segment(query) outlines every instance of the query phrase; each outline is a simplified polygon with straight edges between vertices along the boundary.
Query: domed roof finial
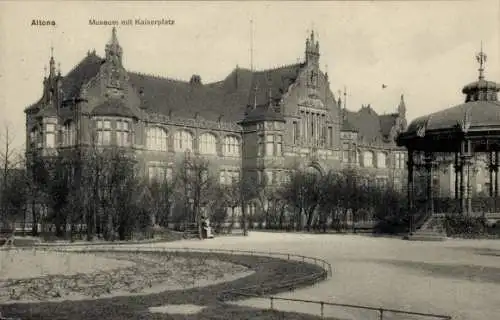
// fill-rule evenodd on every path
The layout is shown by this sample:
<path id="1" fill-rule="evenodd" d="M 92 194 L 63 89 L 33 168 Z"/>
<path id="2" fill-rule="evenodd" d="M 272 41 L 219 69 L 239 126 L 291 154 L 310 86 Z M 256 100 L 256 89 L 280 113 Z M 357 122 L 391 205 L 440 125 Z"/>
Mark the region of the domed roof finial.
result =
<path id="1" fill-rule="evenodd" d="M 485 64 L 487 60 L 487 56 L 483 51 L 483 44 L 481 40 L 481 48 L 480 52 L 476 54 L 476 59 L 479 64 L 480 64 L 480 68 L 478 69 L 479 73 L 479 78 L 480 80 L 484 79 L 484 64 Z"/>

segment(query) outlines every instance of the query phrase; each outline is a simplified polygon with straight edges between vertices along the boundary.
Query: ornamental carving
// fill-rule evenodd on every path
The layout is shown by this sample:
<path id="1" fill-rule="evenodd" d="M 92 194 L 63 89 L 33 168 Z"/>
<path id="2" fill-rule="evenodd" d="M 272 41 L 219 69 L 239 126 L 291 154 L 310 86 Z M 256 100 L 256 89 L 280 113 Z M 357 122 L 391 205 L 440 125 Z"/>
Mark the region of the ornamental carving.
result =
<path id="1" fill-rule="evenodd" d="M 458 121 L 458 126 L 463 133 L 467 133 L 469 131 L 471 124 L 470 109 L 464 113 L 464 117 L 462 120 Z"/>

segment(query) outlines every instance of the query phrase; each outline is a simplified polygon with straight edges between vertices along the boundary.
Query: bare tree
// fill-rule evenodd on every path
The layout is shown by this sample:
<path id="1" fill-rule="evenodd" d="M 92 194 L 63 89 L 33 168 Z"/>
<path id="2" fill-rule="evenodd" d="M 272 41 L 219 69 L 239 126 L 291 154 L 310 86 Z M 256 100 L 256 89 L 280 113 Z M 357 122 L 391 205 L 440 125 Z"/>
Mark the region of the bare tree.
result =
<path id="1" fill-rule="evenodd" d="M 297 229 L 302 229 L 302 223 L 304 216 L 306 220 L 306 229 L 310 230 L 316 210 L 318 206 L 320 197 L 320 175 L 299 170 L 295 170 L 293 174 L 291 175 L 290 180 L 286 185 L 283 193 L 283 197 L 290 205 L 296 209 L 296 214 L 295 221 Z"/>
<path id="2" fill-rule="evenodd" d="M 184 158 L 179 165 L 177 180 L 177 184 L 178 192 L 183 192 L 184 203 L 184 207 L 186 211 L 186 220 L 197 225 L 199 238 L 202 239 L 202 233 L 201 218 L 210 204 L 217 195 L 216 180 L 210 173 L 210 164 L 206 159 L 199 157 L 193 157 L 187 152 Z"/>
<path id="3" fill-rule="evenodd" d="M 14 145 L 14 136 L 8 123 L 5 123 L 0 134 L 0 171 L 1 169 L 0 178 L 0 184 L 1 188 L 0 193 L 0 224 L 5 223 L 11 218 L 11 211 L 9 207 L 13 203 L 9 201 L 9 197 L 14 196 L 11 192 L 15 190 L 12 189 L 12 184 L 16 181 L 11 179 L 18 174 L 14 169 L 19 169 L 22 159 Z"/>

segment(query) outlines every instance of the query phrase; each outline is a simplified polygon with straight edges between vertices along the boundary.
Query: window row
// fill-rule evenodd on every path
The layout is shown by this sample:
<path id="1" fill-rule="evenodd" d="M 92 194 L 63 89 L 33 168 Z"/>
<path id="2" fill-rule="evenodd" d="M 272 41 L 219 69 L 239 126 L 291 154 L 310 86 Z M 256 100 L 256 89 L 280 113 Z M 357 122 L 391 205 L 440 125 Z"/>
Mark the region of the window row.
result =
<path id="1" fill-rule="evenodd" d="M 111 125 L 111 120 L 96 120 L 96 144 L 99 145 L 104 146 L 113 144 L 113 136 L 115 139 L 116 145 L 121 146 L 132 146 L 132 134 L 130 122 L 126 120 L 116 120 L 114 129 Z"/>
<path id="2" fill-rule="evenodd" d="M 359 163 L 360 166 L 368 168 L 387 168 L 392 165 L 389 160 L 389 155 L 385 152 L 378 152 L 366 151 L 362 152 L 362 157 L 360 158 L 357 151 L 350 149 L 348 145 L 344 144 L 343 151 L 342 161 L 344 162 Z M 405 154 L 402 152 L 397 152 L 393 154 L 393 160 L 392 167 L 396 169 L 405 169 Z"/>
<path id="3" fill-rule="evenodd" d="M 118 120 L 114 121 L 103 119 L 98 119 L 95 123 L 95 135 L 93 139 L 97 145 L 105 146 L 115 144 L 119 146 L 130 146 L 133 142 L 133 133 L 130 122 L 126 120 Z M 40 147 L 56 148 L 58 139 L 57 128 L 55 124 L 46 124 L 43 131 L 36 126 L 30 134 L 30 144 Z M 151 127 L 147 129 L 146 138 L 146 145 L 149 150 L 162 151 L 167 151 L 169 138 L 166 131 L 162 128 L 158 127 Z M 182 152 L 194 149 L 194 138 L 193 134 L 185 130 L 181 130 L 174 133 L 173 138 L 173 144 L 174 150 Z M 61 146 L 72 146 L 76 144 L 77 138 L 77 132 L 75 122 L 69 121 L 62 126 L 60 136 L 60 142 Z M 210 133 L 205 133 L 199 136 L 198 149 L 201 154 L 217 154 L 217 140 L 216 136 Z M 240 156 L 241 150 L 240 140 L 235 136 L 225 136 L 222 142 L 222 153 L 226 156 Z"/>
<path id="4" fill-rule="evenodd" d="M 147 129 L 146 142 L 148 150 L 159 151 L 168 151 L 168 137 L 167 132 L 165 129 L 158 127 L 151 127 Z M 185 130 L 176 131 L 173 136 L 173 143 L 174 151 L 178 151 L 183 152 L 188 150 L 191 151 L 194 149 L 194 138 L 193 134 Z M 210 133 L 204 133 L 199 136 L 198 147 L 199 153 L 211 155 L 217 155 L 217 139 L 215 135 Z M 238 138 L 234 136 L 227 136 L 223 138 L 222 153 L 226 156 L 240 156 L 240 142 Z"/>

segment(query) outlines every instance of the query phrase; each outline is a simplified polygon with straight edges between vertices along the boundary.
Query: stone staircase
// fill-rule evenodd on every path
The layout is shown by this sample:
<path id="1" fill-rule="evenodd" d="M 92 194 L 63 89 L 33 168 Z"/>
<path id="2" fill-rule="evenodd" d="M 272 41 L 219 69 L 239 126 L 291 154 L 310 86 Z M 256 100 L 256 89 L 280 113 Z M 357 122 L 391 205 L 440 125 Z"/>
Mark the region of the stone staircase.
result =
<path id="1" fill-rule="evenodd" d="M 444 227 L 444 220 L 447 215 L 439 213 L 435 213 L 428 216 L 420 228 L 418 228 L 416 232 L 411 233 L 405 237 L 406 240 L 421 241 L 442 241 L 446 240 L 446 231 Z"/>

